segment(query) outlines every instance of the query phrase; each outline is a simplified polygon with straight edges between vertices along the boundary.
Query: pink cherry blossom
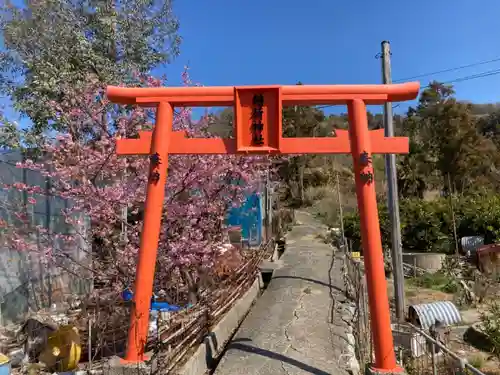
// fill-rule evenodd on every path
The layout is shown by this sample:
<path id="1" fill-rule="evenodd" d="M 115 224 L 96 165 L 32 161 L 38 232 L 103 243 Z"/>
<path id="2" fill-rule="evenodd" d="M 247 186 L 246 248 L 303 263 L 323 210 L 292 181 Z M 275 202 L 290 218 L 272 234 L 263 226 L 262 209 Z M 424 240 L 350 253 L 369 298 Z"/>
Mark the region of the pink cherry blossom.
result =
<path id="1" fill-rule="evenodd" d="M 139 214 L 144 204 L 149 161 L 147 157 L 134 156 L 124 157 L 116 155 L 116 140 L 120 137 L 135 137 L 138 130 L 151 129 L 154 110 L 141 108 L 127 109 L 123 106 L 110 105 L 103 95 L 104 87 L 90 85 L 83 91 L 61 88 L 66 94 L 62 102 L 51 102 L 54 113 L 66 126 L 67 132 L 57 134 L 43 149 L 49 157 L 42 161 L 20 163 L 18 167 L 36 170 L 52 178 L 51 195 L 62 197 L 71 202 L 70 208 L 63 212 L 66 222 L 78 229 L 84 213 L 91 223 L 91 234 L 85 238 L 96 259 L 112 257 L 112 262 L 102 263 L 94 262 L 95 279 L 118 280 L 117 288 L 122 288 L 134 278 L 142 221 Z M 168 175 L 158 253 L 156 283 L 161 286 L 186 271 L 198 278 L 200 274 L 215 271 L 215 264 L 228 258 L 233 266 L 240 257 L 223 247 L 225 231 L 224 219 L 228 208 L 241 203 L 246 189 L 254 189 L 264 170 L 269 167 L 267 158 L 253 156 L 245 157 L 233 155 L 201 155 L 179 156 L 171 155 L 169 159 Z M 53 248 L 51 234 L 41 228 L 35 231 L 42 240 L 35 246 L 28 234 L 32 229 L 25 213 L 20 212 L 19 219 L 27 225 L 11 228 L 12 236 L 4 236 L 12 247 L 20 251 L 37 251 L 49 260 L 60 255 Z M 190 109 L 176 109 L 173 128 L 187 130 L 190 136 L 210 136 L 207 132 L 208 118 L 193 123 Z M 32 194 L 44 195 L 45 188 L 14 183 L 3 187 L 17 189 Z M 161 86 L 166 83 L 153 77 L 136 74 L 142 86 Z M 60 242 L 69 248 L 78 242 L 80 233 L 65 236 Z M 185 85 L 192 85 L 187 70 L 181 75 Z M 243 187 L 233 182 L 243 179 L 247 185 Z M 30 197 L 28 203 L 35 204 L 37 199 Z M 125 208 L 129 219 L 124 221 Z"/>

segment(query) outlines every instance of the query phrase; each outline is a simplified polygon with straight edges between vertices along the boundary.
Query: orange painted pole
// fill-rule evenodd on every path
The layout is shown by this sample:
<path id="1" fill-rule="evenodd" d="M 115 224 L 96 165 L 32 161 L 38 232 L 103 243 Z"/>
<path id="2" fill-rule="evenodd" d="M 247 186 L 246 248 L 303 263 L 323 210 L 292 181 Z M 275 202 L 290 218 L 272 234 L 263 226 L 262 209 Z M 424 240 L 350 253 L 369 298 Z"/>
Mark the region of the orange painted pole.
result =
<path id="1" fill-rule="evenodd" d="M 362 240 L 370 310 L 372 335 L 375 354 L 375 362 L 373 370 L 380 372 L 387 372 L 392 373 L 401 371 L 396 362 L 390 318 L 390 310 L 385 275 L 383 255 L 380 230 L 375 188 L 373 176 L 373 166 L 371 161 L 372 149 L 368 127 L 366 107 L 364 101 L 357 99 L 348 103 L 349 124 L 350 139 L 354 170 Z"/>
<path id="2" fill-rule="evenodd" d="M 153 133 L 151 147 L 151 155 L 158 156 L 157 161 L 153 156 L 151 159 L 144 215 L 143 229 L 142 229 L 138 262 L 135 284 L 134 297 L 134 304 L 132 308 L 131 319 L 128 337 L 127 353 L 125 358 L 125 362 L 140 362 L 146 359 L 144 353 L 148 332 L 151 301 L 160 232 L 168 164 L 168 153 L 169 137 L 173 119 L 173 108 L 170 103 L 160 102 L 157 107 L 156 122 Z"/>

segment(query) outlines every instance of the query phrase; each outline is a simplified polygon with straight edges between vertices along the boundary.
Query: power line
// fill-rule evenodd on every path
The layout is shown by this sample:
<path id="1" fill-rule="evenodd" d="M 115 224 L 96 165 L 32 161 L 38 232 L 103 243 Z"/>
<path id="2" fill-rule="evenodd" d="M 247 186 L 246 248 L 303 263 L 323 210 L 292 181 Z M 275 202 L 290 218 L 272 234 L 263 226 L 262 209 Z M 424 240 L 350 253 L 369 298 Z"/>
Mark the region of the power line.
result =
<path id="1" fill-rule="evenodd" d="M 447 81 L 441 82 L 446 84 L 449 83 L 456 83 L 481 78 L 495 75 L 500 74 L 500 69 L 493 69 L 491 70 L 475 74 L 457 78 Z M 423 89 L 427 88 L 430 86 L 428 84 L 427 86 L 420 88 Z"/>
<path id="2" fill-rule="evenodd" d="M 460 70 L 476 66 L 483 65 L 491 63 L 500 61 L 500 57 L 493 59 L 465 65 L 460 66 L 437 71 L 408 77 L 402 79 L 398 79 L 393 81 L 394 83 L 399 82 L 407 81 L 415 79 L 420 78 L 431 76 L 439 74 L 451 72 Z"/>
<path id="3" fill-rule="evenodd" d="M 441 83 L 445 84 L 458 83 L 476 79 L 492 76 L 500 74 L 500 68 L 496 69 L 494 69 L 475 74 L 465 76 L 456 78 L 451 80 L 440 82 Z M 322 109 L 335 106 L 336 105 L 324 105 L 322 106 L 318 106 L 315 108 Z M 421 91 L 425 89 L 430 87 L 430 85 L 425 85 L 427 86 L 422 86 L 420 89 Z M 393 106 L 393 108 L 396 108 L 400 104 Z M 500 61 L 500 59 L 497 60 Z"/>
<path id="4" fill-rule="evenodd" d="M 447 81 L 441 82 L 440 83 L 446 84 L 457 83 L 471 80 L 481 78 L 492 76 L 500 74 L 500 69 L 494 69 L 492 70 L 491 70 L 480 73 L 467 76 L 461 77 Z M 430 87 L 430 84 L 420 88 L 420 91 Z M 396 104 L 398 105 L 393 106 L 393 109 L 399 106 L 400 106 L 400 104 Z"/>

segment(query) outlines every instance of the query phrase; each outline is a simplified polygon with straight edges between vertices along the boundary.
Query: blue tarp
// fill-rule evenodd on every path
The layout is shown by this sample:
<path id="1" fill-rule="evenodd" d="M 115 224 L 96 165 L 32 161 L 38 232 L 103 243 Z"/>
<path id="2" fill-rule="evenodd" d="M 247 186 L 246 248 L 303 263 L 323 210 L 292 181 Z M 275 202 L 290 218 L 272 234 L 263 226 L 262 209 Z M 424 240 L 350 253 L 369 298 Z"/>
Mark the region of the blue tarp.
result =
<path id="1" fill-rule="evenodd" d="M 191 303 L 184 307 L 176 305 L 172 305 L 166 302 L 162 302 L 156 301 L 154 295 L 151 300 L 151 304 L 150 311 L 176 312 L 188 308 L 192 307 Z M 128 302 L 133 300 L 133 295 L 132 291 L 128 288 L 122 291 L 122 296 L 123 300 Z"/>

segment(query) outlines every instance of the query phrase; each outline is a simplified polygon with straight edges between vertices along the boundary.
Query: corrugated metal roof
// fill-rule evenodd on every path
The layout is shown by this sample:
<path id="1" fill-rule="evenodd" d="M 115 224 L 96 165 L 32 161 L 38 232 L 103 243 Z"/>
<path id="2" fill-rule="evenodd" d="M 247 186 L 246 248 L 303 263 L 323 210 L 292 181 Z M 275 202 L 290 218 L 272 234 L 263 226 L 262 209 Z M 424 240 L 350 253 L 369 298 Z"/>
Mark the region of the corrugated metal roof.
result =
<path id="1" fill-rule="evenodd" d="M 451 301 L 440 301 L 426 304 L 412 305 L 409 308 L 409 315 L 412 316 L 412 309 L 418 317 L 420 327 L 425 330 L 429 329 L 436 320 L 438 320 L 447 326 L 454 325 L 461 322 L 461 316 L 457 307 Z"/>

